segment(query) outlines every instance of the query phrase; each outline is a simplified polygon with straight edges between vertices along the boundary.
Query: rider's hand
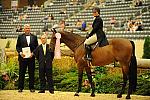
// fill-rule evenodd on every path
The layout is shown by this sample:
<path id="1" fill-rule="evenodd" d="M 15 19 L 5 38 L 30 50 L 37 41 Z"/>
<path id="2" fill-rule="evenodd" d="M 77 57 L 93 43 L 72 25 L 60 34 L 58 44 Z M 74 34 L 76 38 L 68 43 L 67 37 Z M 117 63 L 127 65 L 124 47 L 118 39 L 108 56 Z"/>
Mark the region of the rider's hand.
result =
<path id="1" fill-rule="evenodd" d="M 87 40 L 90 36 L 88 33 L 86 36 Z"/>

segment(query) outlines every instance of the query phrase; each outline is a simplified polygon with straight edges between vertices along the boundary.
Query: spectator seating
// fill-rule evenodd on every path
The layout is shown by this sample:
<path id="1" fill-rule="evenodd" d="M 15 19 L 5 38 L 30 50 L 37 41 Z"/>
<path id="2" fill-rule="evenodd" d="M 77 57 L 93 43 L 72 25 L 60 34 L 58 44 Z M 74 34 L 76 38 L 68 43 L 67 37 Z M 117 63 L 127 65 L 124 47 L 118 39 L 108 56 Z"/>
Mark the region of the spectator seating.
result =
<path id="1" fill-rule="evenodd" d="M 53 0 L 53 4 L 46 7 L 42 9 L 30 10 L 25 9 L 24 11 L 23 8 L 22 8 L 16 11 L 14 11 L 10 9 L 8 9 L 4 11 L 0 14 L 0 36 L 3 38 L 17 38 L 18 35 L 22 33 L 23 32 L 16 32 L 14 28 L 18 26 L 16 25 L 22 25 L 22 26 L 28 22 L 31 26 L 31 31 L 33 34 L 37 34 L 39 36 L 42 31 L 45 24 L 46 22 L 48 25 L 50 29 L 56 22 L 57 24 L 59 20 L 64 19 L 66 22 L 66 30 L 68 31 L 72 31 L 77 34 L 80 34 L 84 36 L 86 35 L 88 31 L 84 31 L 77 30 L 75 24 L 78 19 L 80 19 L 86 21 L 88 25 L 88 30 L 90 30 L 92 22 L 93 22 L 92 11 L 93 5 L 88 8 L 84 9 L 84 4 L 79 2 L 79 4 L 77 5 L 73 5 L 68 2 L 71 0 L 64 0 L 66 1 L 58 0 Z M 139 39 L 143 39 L 147 36 L 150 36 L 150 17 L 149 6 L 150 2 L 146 0 L 143 4 L 143 6 L 137 7 L 131 7 L 132 3 L 131 1 L 119 2 L 106 2 L 104 6 L 98 5 L 97 6 L 101 8 L 101 16 L 104 22 L 104 30 L 106 34 L 109 39 L 114 38 L 118 38 Z M 142 13 L 142 17 L 141 18 L 143 22 L 144 29 L 143 31 L 131 32 L 121 30 L 117 30 L 113 31 L 112 30 L 108 30 L 109 25 L 110 27 L 110 23 L 109 20 L 113 15 L 118 22 L 124 18 L 137 17 L 138 13 L 136 12 Z M 44 20 L 43 20 L 45 16 L 49 15 L 53 14 L 54 18 L 55 19 L 50 21 Z M 27 19 L 23 20 L 18 20 L 18 16 L 23 15 L 23 14 L 27 14 L 28 15 Z M 64 8 L 66 9 L 66 13 L 64 14 L 59 14 L 63 7 Z M 142 9 L 146 7 L 147 11 Z"/>

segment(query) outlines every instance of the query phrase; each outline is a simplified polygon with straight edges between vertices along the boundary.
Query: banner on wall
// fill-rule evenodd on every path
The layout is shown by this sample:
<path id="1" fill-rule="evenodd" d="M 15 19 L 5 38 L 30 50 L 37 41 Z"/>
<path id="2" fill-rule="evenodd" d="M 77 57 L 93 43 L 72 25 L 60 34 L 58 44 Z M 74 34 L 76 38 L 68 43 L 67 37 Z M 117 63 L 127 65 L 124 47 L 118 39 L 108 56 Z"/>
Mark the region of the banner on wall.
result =
<path id="1" fill-rule="evenodd" d="M 11 1 L 11 8 L 15 10 L 17 9 L 18 5 L 18 0 L 13 0 L 15 1 Z"/>

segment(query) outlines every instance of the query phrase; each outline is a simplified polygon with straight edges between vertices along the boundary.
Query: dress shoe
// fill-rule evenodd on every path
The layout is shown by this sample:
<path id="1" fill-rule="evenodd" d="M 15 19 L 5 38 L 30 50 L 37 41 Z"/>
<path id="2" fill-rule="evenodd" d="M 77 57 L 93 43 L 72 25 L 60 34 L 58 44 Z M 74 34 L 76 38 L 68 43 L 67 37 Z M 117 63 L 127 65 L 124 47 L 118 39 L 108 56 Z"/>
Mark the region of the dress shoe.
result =
<path id="1" fill-rule="evenodd" d="M 35 90 L 34 89 L 30 89 L 30 92 L 35 92 Z"/>
<path id="2" fill-rule="evenodd" d="M 37 93 L 45 93 L 45 90 L 41 90 Z"/>
<path id="3" fill-rule="evenodd" d="M 53 94 L 54 94 L 54 91 L 53 90 L 49 90 L 50 93 Z"/>
<path id="4" fill-rule="evenodd" d="M 19 89 L 18 92 L 23 92 L 23 90 L 21 89 Z"/>

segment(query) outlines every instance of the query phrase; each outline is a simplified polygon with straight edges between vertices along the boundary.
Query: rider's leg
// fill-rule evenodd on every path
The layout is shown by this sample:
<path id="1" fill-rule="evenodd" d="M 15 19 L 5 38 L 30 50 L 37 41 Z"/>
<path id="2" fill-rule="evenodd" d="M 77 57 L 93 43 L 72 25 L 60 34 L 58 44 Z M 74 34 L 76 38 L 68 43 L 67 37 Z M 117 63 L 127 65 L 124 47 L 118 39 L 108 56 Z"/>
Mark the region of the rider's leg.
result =
<path id="1" fill-rule="evenodd" d="M 92 49 L 90 45 L 91 44 L 95 43 L 97 41 L 97 37 L 95 33 L 94 35 L 85 40 L 84 45 L 85 45 L 86 53 L 85 59 L 91 61 L 92 60 L 92 56 L 91 53 Z"/>
<path id="2" fill-rule="evenodd" d="M 86 45 L 85 43 L 86 54 L 85 59 L 89 61 L 93 60 L 92 59 L 91 52 L 91 46 L 90 45 Z"/>

